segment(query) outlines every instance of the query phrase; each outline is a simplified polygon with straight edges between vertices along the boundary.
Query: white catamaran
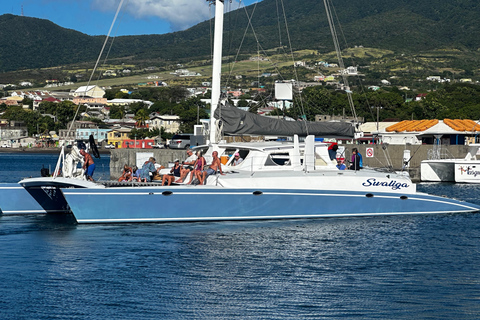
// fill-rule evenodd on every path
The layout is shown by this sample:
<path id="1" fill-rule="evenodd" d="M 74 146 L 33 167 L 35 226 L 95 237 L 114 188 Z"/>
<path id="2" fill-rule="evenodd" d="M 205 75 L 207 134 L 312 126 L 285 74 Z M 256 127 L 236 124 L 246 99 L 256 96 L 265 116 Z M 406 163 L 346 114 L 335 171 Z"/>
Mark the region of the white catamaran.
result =
<path id="1" fill-rule="evenodd" d="M 352 170 L 339 170 L 329 156 L 328 144 L 315 140 L 315 135 L 323 138 L 335 136 L 354 137 L 354 127 L 347 123 L 311 123 L 304 121 L 290 122 L 267 118 L 241 111 L 236 108 L 220 105 L 220 87 L 224 1 L 216 0 L 213 71 L 209 145 L 196 147 L 204 152 L 207 163 L 215 150 L 224 159 L 237 152 L 245 160 L 237 166 L 232 166 L 233 156 L 222 168 L 226 175 L 213 175 L 207 178 L 205 185 L 175 184 L 171 186 L 140 184 L 126 187 L 86 181 L 78 176 L 75 165 L 80 159 L 75 158 L 75 152 L 68 158 L 60 157 L 64 162 L 62 178 L 58 176 L 27 179 L 20 182 L 35 197 L 44 212 L 72 211 L 78 223 L 111 223 L 144 222 L 231 220 L 311 218 L 414 214 L 459 213 L 480 211 L 480 207 L 466 202 L 416 192 L 416 187 L 406 174 L 372 169 Z M 240 134 L 293 136 L 292 142 L 220 143 L 221 132 L 229 134 Z M 302 142 L 299 136 L 306 137 Z M 55 174 L 59 171 L 58 165 Z"/>
<path id="2" fill-rule="evenodd" d="M 60 188 L 78 223 L 108 223 L 268 219 L 311 218 L 384 215 L 474 212 L 480 210 L 476 205 L 451 199 L 416 192 L 416 187 L 406 174 L 369 169 L 356 170 L 337 170 L 335 162 L 330 159 L 327 144 L 315 141 L 314 134 L 322 137 L 335 136 L 353 136 L 354 130 L 350 124 L 339 123 L 314 124 L 301 121 L 289 125 L 277 120 L 264 118 L 229 107 L 219 106 L 224 3 L 220 0 L 216 0 L 211 112 L 209 139 L 208 146 L 196 147 L 205 152 L 205 157 L 210 160 L 213 151 L 218 151 L 220 157 L 238 153 L 244 160 L 239 166 L 230 166 L 232 159 L 222 167 L 226 175 L 215 175 L 208 177 L 205 185 L 193 185 L 109 187 L 99 183 L 83 188 Z M 218 122 L 223 124 L 223 133 L 278 134 L 291 133 L 294 142 L 219 143 Z M 302 129 L 309 132 L 302 143 L 295 133 L 303 135 Z"/>

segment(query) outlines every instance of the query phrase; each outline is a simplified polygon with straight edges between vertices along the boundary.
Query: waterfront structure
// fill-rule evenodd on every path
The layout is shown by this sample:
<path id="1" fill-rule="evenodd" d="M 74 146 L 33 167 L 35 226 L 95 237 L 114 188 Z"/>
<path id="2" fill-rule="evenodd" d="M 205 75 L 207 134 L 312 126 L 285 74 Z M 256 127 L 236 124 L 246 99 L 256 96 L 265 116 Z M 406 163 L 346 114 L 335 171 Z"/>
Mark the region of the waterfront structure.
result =
<path id="1" fill-rule="evenodd" d="M 123 99 L 115 98 L 117 99 L 107 100 L 106 103 L 109 106 L 115 105 L 120 106 L 128 106 L 134 103 L 142 103 L 148 106 L 149 107 L 154 103 L 152 102 L 147 100 L 135 99 Z"/>
<path id="2" fill-rule="evenodd" d="M 385 129 L 385 132 L 380 132 L 379 135 L 384 143 L 404 145 L 407 144 L 417 145 L 424 144 L 435 144 L 437 139 L 441 145 L 462 145 L 475 142 L 477 136 L 480 131 L 480 125 L 476 122 L 471 120 L 449 119 L 439 120 L 434 119 L 430 120 L 406 120 L 395 124 Z"/>
<path id="3" fill-rule="evenodd" d="M 159 129 L 163 127 L 165 131 L 166 132 L 171 133 L 175 133 L 179 131 L 181 122 L 180 117 L 175 115 L 160 115 L 158 114 L 150 118 L 149 127 L 151 128 L 155 128 Z"/>
<path id="4" fill-rule="evenodd" d="M 122 143 L 130 138 L 128 136 L 132 129 L 128 128 L 114 128 L 116 129 L 111 129 L 108 133 L 108 144 L 111 144 L 115 146 L 115 148 L 121 148 L 125 145 Z"/>
<path id="5" fill-rule="evenodd" d="M 108 133 L 113 129 L 108 129 L 96 127 L 93 127 L 89 128 L 77 128 L 76 131 L 76 135 L 75 135 L 77 140 L 82 140 L 87 141 L 91 135 L 93 136 L 96 142 L 101 143 L 106 140 L 108 139 Z"/>

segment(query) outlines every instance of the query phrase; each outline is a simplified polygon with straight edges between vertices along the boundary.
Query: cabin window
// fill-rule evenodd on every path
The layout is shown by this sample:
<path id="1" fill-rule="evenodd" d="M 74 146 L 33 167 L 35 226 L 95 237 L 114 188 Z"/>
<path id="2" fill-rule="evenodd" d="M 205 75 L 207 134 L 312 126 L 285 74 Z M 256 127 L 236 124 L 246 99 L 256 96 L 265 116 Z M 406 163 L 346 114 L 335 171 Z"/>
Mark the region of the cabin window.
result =
<path id="1" fill-rule="evenodd" d="M 273 153 L 269 154 L 265 164 L 265 166 L 280 166 L 291 165 L 290 157 L 289 153 L 285 152 L 286 153 Z"/>
<path id="2" fill-rule="evenodd" d="M 222 155 L 222 157 L 227 157 L 227 159 L 223 160 L 225 162 L 226 160 L 228 164 L 229 161 L 231 166 L 233 163 L 234 154 L 237 152 L 239 153 L 241 159 L 245 160 L 249 153 L 249 150 L 239 150 L 235 148 L 227 148 Z"/>

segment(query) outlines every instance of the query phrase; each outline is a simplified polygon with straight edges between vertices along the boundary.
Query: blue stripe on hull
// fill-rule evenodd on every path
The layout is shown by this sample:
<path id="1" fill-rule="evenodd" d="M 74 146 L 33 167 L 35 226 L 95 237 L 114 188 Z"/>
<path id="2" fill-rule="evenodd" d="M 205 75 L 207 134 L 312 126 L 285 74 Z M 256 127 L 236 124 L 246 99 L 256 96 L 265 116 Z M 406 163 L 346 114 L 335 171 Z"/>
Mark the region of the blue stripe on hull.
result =
<path id="1" fill-rule="evenodd" d="M 0 212 L 6 215 L 34 214 L 42 214 L 47 213 L 35 200 L 20 184 L 16 183 L 2 183 L 0 186 Z"/>
<path id="2" fill-rule="evenodd" d="M 147 188 L 133 189 L 112 188 L 99 190 L 73 189 L 63 189 L 65 196 L 78 222 L 83 223 L 155 222 L 170 221 L 235 220 L 262 219 L 279 219 L 329 217 L 364 216 L 406 214 L 424 214 L 479 211 L 480 207 L 471 204 L 450 199 L 422 194 L 406 195 L 408 199 L 400 199 L 401 194 L 380 193 L 368 198 L 365 193 L 355 192 L 299 190 L 262 190 L 262 195 L 253 195 L 255 190 L 239 189 L 185 188 L 171 189 L 151 189 Z M 162 195 L 163 191 L 172 191 L 172 195 Z"/>

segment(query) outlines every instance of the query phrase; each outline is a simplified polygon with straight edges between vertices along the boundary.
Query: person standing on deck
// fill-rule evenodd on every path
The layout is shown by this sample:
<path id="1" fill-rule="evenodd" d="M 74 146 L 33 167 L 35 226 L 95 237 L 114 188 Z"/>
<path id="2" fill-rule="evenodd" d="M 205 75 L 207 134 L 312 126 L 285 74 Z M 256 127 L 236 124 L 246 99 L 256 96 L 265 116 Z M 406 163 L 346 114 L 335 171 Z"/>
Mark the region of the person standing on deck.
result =
<path id="1" fill-rule="evenodd" d="M 80 154 L 84 157 L 84 161 L 83 168 L 85 171 L 85 173 L 87 180 L 94 181 L 93 176 L 93 174 L 95 170 L 95 164 L 93 160 L 92 156 L 83 149 L 81 149 L 80 152 Z"/>
<path id="2" fill-rule="evenodd" d="M 358 150 L 357 148 L 353 148 L 352 150 L 352 154 L 350 164 L 349 170 L 360 170 L 361 168 L 361 163 L 360 165 L 361 159 L 359 153 L 358 155 Z"/>

